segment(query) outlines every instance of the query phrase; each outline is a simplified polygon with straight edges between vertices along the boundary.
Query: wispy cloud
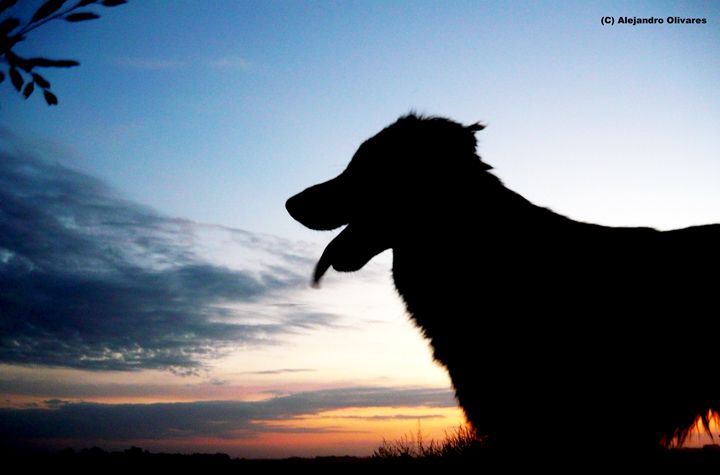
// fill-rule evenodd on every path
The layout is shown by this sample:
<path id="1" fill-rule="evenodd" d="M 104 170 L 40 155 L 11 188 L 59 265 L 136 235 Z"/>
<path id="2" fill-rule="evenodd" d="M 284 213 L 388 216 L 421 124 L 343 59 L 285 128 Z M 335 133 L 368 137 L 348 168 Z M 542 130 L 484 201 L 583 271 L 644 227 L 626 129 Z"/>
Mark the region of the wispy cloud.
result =
<path id="1" fill-rule="evenodd" d="M 246 59 L 242 57 L 238 56 L 225 56 L 210 61 L 209 65 L 217 69 L 226 70 L 249 70 L 251 67 L 251 63 Z"/>
<path id="2" fill-rule="evenodd" d="M 123 68 L 150 71 L 172 71 L 185 68 L 200 66 L 209 67 L 217 70 L 234 71 L 247 71 L 251 69 L 252 65 L 247 59 L 237 55 L 230 55 L 215 58 L 191 60 L 187 59 L 151 58 L 137 57 L 128 57 L 118 58 L 114 60 L 115 65 Z"/>
<path id="3" fill-rule="evenodd" d="M 302 368 L 297 369 L 291 368 L 286 369 L 265 370 L 259 371 L 247 372 L 244 374 L 267 375 L 275 375 L 295 373 L 299 373 L 312 372 L 316 370 L 312 369 Z"/>
<path id="4" fill-rule="evenodd" d="M 0 362 L 104 370 L 169 369 L 180 373 L 197 371 L 207 359 L 223 355 L 230 346 L 271 344 L 282 335 L 333 324 L 335 317 L 289 306 L 274 308 L 271 315 L 256 315 L 265 299 L 282 302 L 278 295 L 307 285 L 307 271 L 312 265 L 312 259 L 302 254 L 292 242 L 239 230 L 224 230 L 248 261 L 231 266 L 215 264 L 197 253 L 195 246 L 198 236 L 213 227 L 163 216 L 148 208 L 123 199 L 102 182 L 90 176 L 20 151 L 0 152 Z M 260 255 L 272 258 L 252 259 Z"/>
<path id="5" fill-rule="evenodd" d="M 141 404 L 117 404 L 71 403 L 60 400 L 47 401 L 45 407 L 0 409 L 0 437 L 29 440 L 38 439 L 67 439 L 115 441 L 145 439 L 208 437 L 232 439 L 244 439 L 257 436 L 260 432 L 333 432 L 333 427 L 278 426 L 272 421 L 284 421 L 345 408 L 406 407 L 451 408 L 457 406 L 450 389 L 354 387 L 292 394 L 261 401 L 246 402 L 236 401 L 210 401 L 183 403 Z M 380 414 L 376 416 L 348 417 L 373 420 L 434 418 L 439 416 L 406 415 L 401 412 L 397 415 Z"/>
<path id="6" fill-rule="evenodd" d="M 337 419 L 359 420 L 366 421 L 376 421 L 399 420 L 414 420 L 412 421 L 431 419 L 438 419 L 446 417 L 444 414 L 401 414 L 363 416 L 361 415 L 347 415 L 343 416 L 333 415 L 332 418 Z"/>
<path id="7" fill-rule="evenodd" d="M 126 68 L 153 71 L 175 70 L 190 65 L 187 61 L 169 59 L 153 58 L 142 58 L 137 57 L 133 58 L 118 58 L 115 62 L 118 66 Z"/>

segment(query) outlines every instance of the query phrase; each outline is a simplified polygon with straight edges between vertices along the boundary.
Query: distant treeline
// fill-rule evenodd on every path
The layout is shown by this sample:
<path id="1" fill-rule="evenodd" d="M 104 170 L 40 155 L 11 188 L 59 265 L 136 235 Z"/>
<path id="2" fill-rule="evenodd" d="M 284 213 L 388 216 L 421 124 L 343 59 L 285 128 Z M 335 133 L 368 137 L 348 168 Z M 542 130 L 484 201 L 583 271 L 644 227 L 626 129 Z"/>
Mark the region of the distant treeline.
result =
<path id="1" fill-rule="evenodd" d="M 428 469 L 437 473 L 464 468 L 477 468 L 481 469 L 505 467 L 508 460 L 513 467 L 520 465 L 526 468 L 534 467 L 548 469 L 557 464 L 566 468 L 573 466 L 582 472 L 594 467 L 599 461 L 577 460 L 570 454 L 559 453 L 537 458 L 538 454 L 528 452 L 525 457 L 520 449 L 509 459 L 491 451 L 481 450 L 474 453 L 449 457 L 425 456 L 351 457 L 353 456 L 273 459 L 252 459 L 232 458 L 225 453 L 207 454 L 182 454 L 152 453 L 135 446 L 120 452 L 111 452 L 94 447 L 81 450 L 66 449 L 55 453 L 42 453 L 12 450 L 0 450 L 0 457 L 6 462 L 6 466 L 16 467 L 24 473 L 52 474 L 65 472 L 75 474 L 87 473 L 108 474 L 121 473 L 128 474 L 176 471 L 180 473 L 211 474 L 224 474 L 273 473 L 277 470 L 310 470 L 312 475 L 320 473 L 339 473 L 343 475 L 362 473 L 407 470 Z M 668 469 L 696 473 L 700 470 L 720 473 L 720 448 L 716 445 L 698 449 L 680 449 L 659 451 L 640 466 L 616 467 L 620 472 L 626 469 L 642 469 L 647 472 Z"/>
<path id="2" fill-rule="evenodd" d="M 69 473 L 74 475 L 78 473 L 95 473 L 99 474 L 120 473 L 131 475 L 142 473 L 172 473 L 176 471 L 180 473 L 217 474 L 275 473 L 274 469 L 282 470 L 289 469 L 308 469 L 316 473 L 327 469 L 328 473 L 338 470 L 344 473 L 352 473 L 355 468 L 365 471 L 369 464 L 376 463 L 373 459 L 347 456 L 339 457 L 292 458 L 280 459 L 250 459 L 232 458 L 225 453 L 207 454 L 198 453 L 190 454 L 152 453 L 135 446 L 120 452 L 110 452 L 96 447 L 80 450 L 66 449 L 56 453 L 43 453 L 13 450 L 0 452 L 0 457 L 7 462 L 11 461 L 10 466 L 21 468 L 23 473 L 37 473 L 44 474 Z"/>

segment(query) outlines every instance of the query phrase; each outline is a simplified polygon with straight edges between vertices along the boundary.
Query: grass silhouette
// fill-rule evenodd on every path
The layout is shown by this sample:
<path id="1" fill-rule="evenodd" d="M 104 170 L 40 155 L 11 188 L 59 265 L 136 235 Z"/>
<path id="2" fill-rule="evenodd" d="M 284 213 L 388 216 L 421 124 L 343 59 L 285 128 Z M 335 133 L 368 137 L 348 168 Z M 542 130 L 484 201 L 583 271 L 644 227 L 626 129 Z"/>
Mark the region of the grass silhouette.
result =
<path id="1" fill-rule="evenodd" d="M 373 453 L 372 458 L 377 459 L 424 459 L 466 457 L 477 453 L 483 446 L 483 437 L 479 436 L 473 428 L 467 425 L 461 425 L 449 431 L 445 431 L 445 438 L 439 441 L 432 439 L 426 442 L 422 435 L 420 424 L 415 434 L 410 433 L 402 436 L 396 440 L 383 439 L 382 443 Z"/>
<path id="2" fill-rule="evenodd" d="M 471 468 L 485 470 L 508 469 L 556 469 L 560 470 L 575 469 L 585 471 L 591 466 L 604 470 L 657 471 L 662 472 L 669 471 L 681 473 L 687 470 L 694 472 L 720 470 L 720 445 L 707 445 L 702 448 L 660 448 L 651 454 L 644 451 L 636 453 L 620 451 L 609 442 L 602 452 L 596 451 L 589 454 L 576 451 L 571 447 L 556 446 L 556 450 L 538 450 L 531 446 L 516 447 L 512 452 L 500 451 L 485 444 L 486 438 L 479 434 L 469 425 L 461 425 L 444 433 L 442 440 L 424 439 L 419 423 L 417 431 L 408 433 L 395 440 L 383 439 L 370 458 L 372 468 L 390 467 L 397 469 L 429 468 L 435 470 Z"/>

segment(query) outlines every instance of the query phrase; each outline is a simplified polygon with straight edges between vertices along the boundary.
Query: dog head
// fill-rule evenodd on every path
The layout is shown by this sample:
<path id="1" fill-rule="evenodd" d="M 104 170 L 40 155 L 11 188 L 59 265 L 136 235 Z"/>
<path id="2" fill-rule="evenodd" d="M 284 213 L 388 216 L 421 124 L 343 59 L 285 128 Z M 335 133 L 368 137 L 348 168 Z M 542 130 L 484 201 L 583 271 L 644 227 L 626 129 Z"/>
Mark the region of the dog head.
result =
<path id="1" fill-rule="evenodd" d="M 474 132 L 484 129 L 479 123 L 467 126 L 442 118 L 425 118 L 409 114 L 361 144 L 345 171 L 333 179 L 313 186 L 287 200 L 286 208 L 293 218 L 309 228 L 317 230 L 330 230 L 346 225 L 345 229 L 326 247 L 315 269 L 314 280 L 316 285 L 331 265 L 335 270 L 347 272 L 359 270 L 374 256 L 393 246 L 401 237 L 406 238 L 411 224 L 432 213 L 442 212 L 442 208 L 463 177 L 475 170 L 487 170 L 491 168 L 479 160 L 475 152 L 476 143 Z"/>

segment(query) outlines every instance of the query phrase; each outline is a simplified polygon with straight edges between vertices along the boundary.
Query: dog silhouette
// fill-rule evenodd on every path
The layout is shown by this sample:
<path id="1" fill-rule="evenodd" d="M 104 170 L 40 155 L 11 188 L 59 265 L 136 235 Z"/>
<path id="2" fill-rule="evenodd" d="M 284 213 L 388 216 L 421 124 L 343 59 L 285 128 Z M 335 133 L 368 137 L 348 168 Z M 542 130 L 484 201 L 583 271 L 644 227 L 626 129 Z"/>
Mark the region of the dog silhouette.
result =
<path id="1" fill-rule="evenodd" d="M 312 277 L 316 285 L 330 267 L 341 272 L 357 271 L 382 250 L 393 249 L 393 278 L 410 316 L 431 344 L 435 359 L 446 367 L 466 417 L 491 447 L 508 448 L 530 445 L 543 448 L 617 447 L 638 450 L 683 441 L 698 418 L 708 427 L 711 409 L 720 408 L 720 384 L 718 380 L 718 311 L 720 259 L 720 224 L 665 231 L 641 227 L 611 227 L 575 221 L 532 203 L 505 187 L 476 153 L 475 133 L 483 129 L 482 124 L 463 125 L 444 118 L 409 114 L 363 142 L 342 174 L 291 197 L 285 205 L 292 217 L 315 231 L 346 227 L 326 246 Z"/>

